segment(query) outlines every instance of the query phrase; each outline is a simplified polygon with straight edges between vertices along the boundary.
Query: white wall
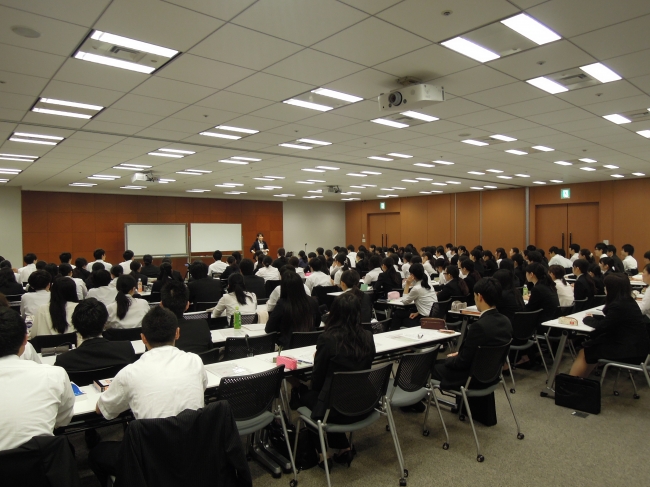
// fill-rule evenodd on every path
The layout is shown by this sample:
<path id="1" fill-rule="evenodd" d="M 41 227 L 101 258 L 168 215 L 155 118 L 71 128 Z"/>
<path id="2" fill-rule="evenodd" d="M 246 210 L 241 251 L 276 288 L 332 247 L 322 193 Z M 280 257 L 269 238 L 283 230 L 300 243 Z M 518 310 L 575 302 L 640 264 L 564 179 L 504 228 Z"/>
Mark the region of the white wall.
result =
<path id="1" fill-rule="evenodd" d="M 299 200 L 288 200 L 283 203 L 283 240 L 285 249 L 296 253 L 304 249 L 307 242 L 307 252 L 313 251 L 320 246 L 326 249 L 335 246 L 347 245 L 345 238 L 345 204 L 337 202 L 322 202 Z"/>
<path id="2" fill-rule="evenodd" d="M 0 187 L 0 255 L 9 260 L 15 268 L 22 267 L 22 224 L 21 201 L 21 189 L 14 187 Z"/>

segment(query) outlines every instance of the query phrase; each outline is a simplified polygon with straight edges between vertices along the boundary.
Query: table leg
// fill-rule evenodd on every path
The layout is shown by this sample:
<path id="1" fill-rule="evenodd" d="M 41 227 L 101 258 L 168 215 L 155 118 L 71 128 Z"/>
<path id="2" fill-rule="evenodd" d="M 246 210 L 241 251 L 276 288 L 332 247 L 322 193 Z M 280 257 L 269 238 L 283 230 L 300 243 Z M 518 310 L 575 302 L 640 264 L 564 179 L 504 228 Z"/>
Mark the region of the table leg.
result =
<path id="1" fill-rule="evenodd" d="M 568 336 L 568 331 L 564 330 L 563 329 L 562 333 L 557 350 L 555 354 L 554 360 L 547 377 L 546 385 L 546 389 L 540 393 L 540 397 L 548 397 L 549 391 L 553 393 L 555 392 L 553 388 L 556 375 L 558 371 L 565 348 Z"/>

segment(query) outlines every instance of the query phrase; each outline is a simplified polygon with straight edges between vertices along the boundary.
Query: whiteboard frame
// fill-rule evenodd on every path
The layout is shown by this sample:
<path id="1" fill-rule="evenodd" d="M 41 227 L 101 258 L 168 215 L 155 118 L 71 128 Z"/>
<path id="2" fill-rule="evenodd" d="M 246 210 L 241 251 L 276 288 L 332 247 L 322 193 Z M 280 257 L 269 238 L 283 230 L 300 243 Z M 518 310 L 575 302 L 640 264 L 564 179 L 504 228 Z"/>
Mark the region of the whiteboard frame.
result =
<path id="1" fill-rule="evenodd" d="M 241 231 L 240 239 L 240 243 L 241 249 L 225 249 L 232 251 L 239 251 L 244 252 L 243 235 L 243 225 L 241 222 L 237 223 L 212 222 L 191 222 L 189 228 L 191 234 L 191 226 L 195 224 L 198 225 L 240 225 Z M 202 254 L 207 252 L 211 252 L 209 250 L 201 251 L 193 251 L 191 246 L 192 244 L 191 237 L 188 246 L 188 248 L 190 255 L 195 254 Z M 210 257 L 213 255 L 210 253 L 209 255 L 205 255 Z M 202 258 L 204 255 L 201 255 Z"/>
<path id="2" fill-rule="evenodd" d="M 188 223 L 124 223 L 124 234 L 125 248 L 129 250 L 128 244 L 127 231 L 127 227 L 131 225 L 148 226 L 164 226 L 175 225 L 173 226 L 183 225 L 185 228 L 185 242 L 186 248 L 188 252 L 179 254 L 157 254 L 155 255 L 151 254 L 153 258 L 170 257 L 186 257 L 189 259 L 190 255 L 189 251 L 190 249 L 189 245 L 188 232 Z M 134 257 L 142 258 L 144 254 L 140 255 L 134 255 Z"/>

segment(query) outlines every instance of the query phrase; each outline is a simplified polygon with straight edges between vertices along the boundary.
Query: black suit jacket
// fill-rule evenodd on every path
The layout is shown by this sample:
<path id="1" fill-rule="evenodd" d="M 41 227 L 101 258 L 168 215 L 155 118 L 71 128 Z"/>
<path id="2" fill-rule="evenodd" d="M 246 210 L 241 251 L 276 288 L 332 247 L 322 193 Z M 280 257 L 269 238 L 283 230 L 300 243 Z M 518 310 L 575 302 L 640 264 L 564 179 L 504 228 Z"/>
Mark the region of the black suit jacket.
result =
<path id="1" fill-rule="evenodd" d="M 245 285 L 247 291 L 252 293 L 256 295 L 257 299 L 266 299 L 265 281 L 262 277 L 252 276 L 243 276 Z"/>
<path id="2" fill-rule="evenodd" d="M 483 262 L 485 270 L 485 276 L 489 277 L 493 275 L 493 273 L 497 271 L 498 269 L 498 265 L 495 259 L 490 259 L 488 260 Z"/>
<path id="3" fill-rule="evenodd" d="M 150 265 L 143 265 L 140 270 L 140 273 L 148 277 L 155 278 L 157 278 L 160 272 L 160 268 L 159 267 L 152 264 Z"/>
<path id="4" fill-rule="evenodd" d="M 278 270 L 282 267 L 288 263 L 288 259 L 284 256 L 282 256 L 273 261 L 272 266 L 278 269 Z"/>
<path id="5" fill-rule="evenodd" d="M 513 323 L 515 312 L 521 312 L 525 311 L 525 305 L 521 294 L 519 290 L 507 290 L 502 292 L 501 298 L 497 304 L 497 310 L 509 319 Z"/>
<path id="6" fill-rule="evenodd" d="M 399 274 L 394 274 L 396 280 L 392 280 L 387 272 L 381 272 L 378 276 L 377 280 L 372 283 L 373 288 L 375 293 L 379 294 L 383 298 L 385 298 L 387 293 L 392 291 L 394 289 L 401 287 L 401 277 L 399 277 Z M 399 283 L 397 280 L 399 278 Z"/>
<path id="7" fill-rule="evenodd" d="M 156 292 L 160 294 L 162 287 L 171 279 L 165 278 L 161 279 L 157 279 L 153 284 L 152 287 L 152 293 Z"/>
<path id="8" fill-rule="evenodd" d="M 614 263 L 615 272 L 625 273 L 624 272 L 624 266 L 620 258 L 615 254 L 611 257 L 613 259 Z"/>
<path id="9" fill-rule="evenodd" d="M 284 298 L 280 298 L 270 315 L 265 327 L 265 333 L 280 333 L 277 340 L 277 344 L 288 350 L 291 339 L 291 335 L 293 331 L 291 324 L 283 331 L 283 320 L 285 300 Z M 321 320 L 321 316 L 319 308 L 318 301 L 314 298 L 307 296 L 309 302 L 311 307 L 312 323 L 312 327 L 309 329 L 300 331 L 315 331 L 320 326 Z"/>
<path id="10" fill-rule="evenodd" d="M 132 272 L 128 274 L 130 275 L 135 279 L 137 284 L 138 279 L 141 279 L 142 281 L 143 286 L 146 286 L 148 282 L 148 276 L 144 275 L 144 274 L 132 271 Z"/>
<path id="11" fill-rule="evenodd" d="M 486 273 L 485 267 L 483 264 L 482 260 L 478 260 L 474 262 L 475 270 L 481 277 L 485 277 Z"/>
<path id="12" fill-rule="evenodd" d="M 188 283 L 189 297 L 189 303 L 204 302 L 218 302 L 223 295 L 220 279 L 213 279 L 210 277 L 206 277 Z"/>
<path id="13" fill-rule="evenodd" d="M 257 252 L 261 250 L 260 247 L 259 240 L 258 242 L 257 238 L 250 248 L 250 252 L 251 251 Z M 269 249 L 269 247 L 266 241 L 263 240 L 263 249 L 268 251 Z"/>
<path id="14" fill-rule="evenodd" d="M 5 287 L 0 288 L 0 292 L 6 296 L 17 295 L 21 295 L 25 293 L 25 291 L 20 283 L 14 282 L 12 283 L 7 283 Z"/>
<path id="15" fill-rule="evenodd" d="M 559 300 L 556 290 L 540 282 L 538 282 L 532 289 L 526 308 L 526 312 L 542 309 L 540 316 L 540 322 L 542 323 L 556 318 L 558 312 Z"/>
<path id="16" fill-rule="evenodd" d="M 440 292 L 438 292 L 437 297 L 438 302 L 445 301 L 452 297 L 459 296 L 465 296 L 461 289 L 457 278 L 452 280 L 444 284 Z"/>
<path id="17" fill-rule="evenodd" d="M 587 298 L 590 300 L 594 297 L 594 290 L 595 286 L 592 287 L 587 281 L 586 275 L 582 274 L 578 276 L 574 284 L 574 300 L 578 301 Z"/>
<path id="18" fill-rule="evenodd" d="M 207 321 L 203 319 L 195 320 L 186 320 L 182 317 L 178 319 L 178 324 L 180 331 L 179 339 L 175 342 L 175 346 L 179 349 L 186 352 L 199 353 L 206 352 L 212 348 L 212 338 Z"/>
<path id="19" fill-rule="evenodd" d="M 130 341 L 110 341 L 102 337 L 97 337 L 83 342 L 78 348 L 57 356 L 56 360 L 54 365 L 59 366 L 69 371 L 81 371 L 90 370 L 119 365 L 127 365 L 136 361 L 137 357 Z"/>

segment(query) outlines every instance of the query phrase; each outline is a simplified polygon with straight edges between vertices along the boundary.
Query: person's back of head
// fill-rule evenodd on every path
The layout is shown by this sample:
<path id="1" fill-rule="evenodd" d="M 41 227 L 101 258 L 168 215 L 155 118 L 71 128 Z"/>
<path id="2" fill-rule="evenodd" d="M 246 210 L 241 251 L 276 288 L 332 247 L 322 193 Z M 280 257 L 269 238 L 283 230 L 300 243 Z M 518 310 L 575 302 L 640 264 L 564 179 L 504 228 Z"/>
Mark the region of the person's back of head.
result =
<path id="1" fill-rule="evenodd" d="M 483 256 L 483 251 L 478 249 L 477 247 L 470 252 L 470 256 L 474 258 L 475 261 L 479 261 Z"/>
<path id="2" fill-rule="evenodd" d="M 355 246 L 351 244 L 350 243 L 347 247 L 347 250 L 350 252 L 355 252 Z"/>
<path id="3" fill-rule="evenodd" d="M 91 272 L 93 273 L 100 270 L 105 270 L 105 266 L 100 262 L 94 262 L 91 268 Z M 109 275 L 110 277 L 110 272 Z"/>
<path id="4" fill-rule="evenodd" d="M 372 350 L 371 345 L 371 339 L 368 339 L 368 332 L 364 330 L 361 324 L 361 300 L 357 298 L 354 294 L 348 292 L 340 295 L 335 298 L 332 304 L 326 323 L 325 333 L 333 337 L 336 342 L 337 350 L 343 350 L 354 359 L 361 360 L 367 357 Z"/>
<path id="5" fill-rule="evenodd" d="M 277 253 L 280 257 L 284 257 L 286 252 L 284 248 L 279 248 L 277 252 Z"/>
<path id="6" fill-rule="evenodd" d="M 10 268 L 1 268 L 0 271 L 0 287 L 4 287 L 12 283 L 16 283 L 16 280 L 15 275 L 12 269 Z"/>
<path id="7" fill-rule="evenodd" d="M 69 264 L 70 261 L 72 257 L 71 253 L 67 252 L 64 252 L 59 255 L 60 264 L 61 263 L 65 263 Z"/>
<path id="8" fill-rule="evenodd" d="M 514 272 L 514 264 L 513 260 L 507 258 L 503 258 L 499 263 L 499 269 L 505 269 Z"/>
<path id="9" fill-rule="evenodd" d="M 606 276 L 603 281 L 605 286 L 606 294 L 606 306 L 609 306 L 616 301 L 631 300 L 632 291 L 630 281 L 627 275 L 620 273 L 614 273 Z"/>
<path id="10" fill-rule="evenodd" d="M 123 254 L 123 257 L 125 261 L 129 261 L 133 259 L 134 255 L 134 252 L 130 250 L 126 250 Z"/>
<path id="11" fill-rule="evenodd" d="M 524 264 L 524 260 L 522 254 L 518 253 L 514 254 L 513 254 L 512 258 L 513 264 L 517 263 L 517 267 L 522 267 Z"/>
<path id="12" fill-rule="evenodd" d="M 324 253 L 324 249 L 322 247 L 318 247 L 316 250 L 317 255 L 323 255 Z"/>
<path id="13" fill-rule="evenodd" d="M 33 264 L 37 259 L 37 258 L 36 254 L 32 253 L 27 253 L 23 258 L 24 262 L 28 265 Z"/>
<path id="14" fill-rule="evenodd" d="M 461 263 L 460 267 L 467 270 L 469 274 L 473 273 L 475 270 L 475 265 L 473 261 L 469 259 L 466 259 L 461 261 Z"/>
<path id="15" fill-rule="evenodd" d="M 0 358 L 12 355 L 18 355 L 26 340 L 27 330 L 25 323 L 19 313 L 7 307 L 0 307 Z"/>
<path id="16" fill-rule="evenodd" d="M 604 242 L 600 242 L 595 245 L 594 249 L 599 251 L 603 253 L 606 253 L 607 251 L 607 244 L 603 243 Z"/>
<path id="17" fill-rule="evenodd" d="M 329 258 L 332 258 L 333 254 L 332 250 L 328 249 L 326 251 L 325 249 L 324 255 Z"/>
<path id="18" fill-rule="evenodd" d="M 434 266 L 436 270 L 444 269 L 446 264 L 446 263 L 445 259 L 441 258 L 439 258 L 435 260 L 435 262 Z"/>
<path id="19" fill-rule="evenodd" d="M 67 320 L 67 313 L 66 306 L 68 302 L 78 303 L 78 298 L 76 284 L 73 280 L 69 279 L 60 278 L 55 280 L 51 287 L 51 296 L 49 306 L 49 310 L 52 322 L 53 329 L 60 334 L 64 333 L 69 324 Z"/>
<path id="20" fill-rule="evenodd" d="M 132 273 L 137 273 L 140 271 L 141 265 L 138 261 L 135 260 L 130 263 L 129 267 Z"/>
<path id="21" fill-rule="evenodd" d="M 417 255 L 413 255 L 411 258 L 411 264 L 420 264 L 422 263 L 422 259 L 421 256 Z"/>
<path id="22" fill-rule="evenodd" d="M 587 260 L 583 259 L 577 259 L 572 263 L 573 268 L 577 268 L 580 272 L 582 274 L 587 274 L 589 270 L 589 264 Z"/>
<path id="23" fill-rule="evenodd" d="M 151 265 L 153 261 L 153 259 L 152 255 L 148 254 L 145 254 L 143 257 L 143 262 L 145 266 Z"/>
<path id="24" fill-rule="evenodd" d="M 571 245 L 570 243 L 569 249 L 573 251 L 575 253 L 579 253 L 580 249 L 581 249 L 580 245 L 576 243 L 572 243 Z"/>
<path id="25" fill-rule="evenodd" d="M 403 255 L 402 259 L 405 264 L 411 262 L 412 254 L 411 252 L 405 252 Z"/>
<path id="26" fill-rule="evenodd" d="M 611 244 L 610 244 L 606 246 L 606 251 L 609 255 L 610 252 L 612 255 L 616 255 L 617 251 L 617 247 Z"/>
<path id="27" fill-rule="evenodd" d="M 75 259 L 75 267 L 80 269 L 86 266 L 87 266 L 88 263 L 86 259 L 82 257 L 79 257 Z"/>
<path id="28" fill-rule="evenodd" d="M 634 255 L 634 251 L 635 251 L 634 247 L 630 244 L 626 244 L 622 246 L 622 249 L 627 255 L 632 256 Z"/>
<path id="29" fill-rule="evenodd" d="M 609 270 L 613 270 L 614 266 L 614 260 L 610 257 L 601 257 L 599 261 L 600 266 L 601 264 L 601 270 L 604 266 L 605 267 Z"/>
<path id="30" fill-rule="evenodd" d="M 118 278 L 123 275 L 124 271 L 122 266 L 120 265 L 115 265 L 111 267 L 111 271 L 110 272 L 112 277 L 114 278 Z"/>
<path id="31" fill-rule="evenodd" d="M 0 269 L 6 269 L 4 268 L 12 269 L 12 265 L 10 261 L 8 260 L 3 260 L 1 261 L 0 262 Z"/>
<path id="32" fill-rule="evenodd" d="M 369 266 L 371 270 L 374 269 L 379 268 L 381 265 L 381 257 L 377 255 L 372 255 L 369 260 Z"/>
<path id="33" fill-rule="evenodd" d="M 230 265 L 236 264 L 236 260 L 232 255 L 227 257 L 227 264 Z"/>
<path id="34" fill-rule="evenodd" d="M 241 253 L 237 251 L 234 251 L 232 254 L 237 264 L 238 264 L 241 262 L 242 258 Z"/>
<path id="35" fill-rule="evenodd" d="M 295 268 L 299 266 L 299 261 L 298 257 L 294 256 L 293 255 L 290 259 L 289 257 L 288 264 L 289 264 L 293 266 Z"/>
<path id="36" fill-rule="evenodd" d="M 272 265 L 273 261 L 273 257 L 266 255 L 263 260 L 263 265 L 268 268 L 268 267 Z"/>
<path id="37" fill-rule="evenodd" d="M 41 270 L 37 270 L 29 275 L 28 281 L 30 288 L 36 291 L 43 290 L 47 288 L 51 283 L 51 275 L 47 271 Z"/>
<path id="38" fill-rule="evenodd" d="M 564 257 L 566 257 L 566 253 L 564 249 L 560 248 L 559 248 L 556 253 L 561 256 Z"/>
<path id="39" fill-rule="evenodd" d="M 542 254 L 538 251 L 529 251 L 527 256 L 529 261 L 535 263 L 541 263 L 543 259 L 542 258 Z"/>
<path id="40" fill-rule="evenodd" d="M 296 269 L 293 265 L 289 264 L 284 264 L 279 270 L 279 272 L 281 276 L 286 272 L 296 273 Z"/>
<path id="41" fill-rule="evenodd" d="M 246 304 L 247 297 L 245 293 L 246 287 L 245 282 L 243 276 L 239 273 L 232 273 L 228 278 L 228 293 L 234 293 L 238 303 L 242 305 Z"/>
<path id="42" fill-rule="evenodd" d="M 105 254 L 105 253 L 104 249 L 98 248 L 93 253 L 95 260 L 102 260 Z"/>
<path id="43" fill-rule="evenodd" d="M 44 270 L 48 272 L 51 276 L 52 283 L 55 279 L 59 274 L 58 266 L 57 265 L 53 263 L 48 263 L 44 268 Z"/>
<path id="44" fill-rule="evenodd" d="M 486 258 L 486 257 L 490 260 L 494 260 L 494 256 L 492 252 L 489 250 L 484 250 L 483 252 L 483 256 L 481 257 Z"/>
<path id="45" fill-rule="evenodd" d="M 526 250 L 531 251 L 536 251 L 537 249 L 537 247 L 536 246 L 531 244 L 526 247 Z"/>
<path id="46" fill-rule="evenodd" d="M 173 275 L 173 269 L 171 264 L 167 262 L 162 262 L 159 268 L 159 272 L 158 279 L 171 279 Z"/>
<path id="47" fill-rule="evenodd" d="M 93 283 L 98 287 L 108 286 L 112 279 L 110 273 L 104 269 L 100 269 L 92 272 Z"/>
<path id="48" fill-rule="evenodd" d="M 100 301 L 91 297 L 82 301 L 76 306 L 72 316 L 72 324 L 83 339 L 93 338 L 101 335 L 105 325 L 108 320 L 108 312 L 106 306 Z"/>
<path id="49" fill-rule="evenodd" d="M 189 292 L 186 286 L 182 282 L 171 280 L 162 287 L 161 294 L 161 303 L 163 307 L 173 312 L 177 318 L 181 318 L 188 307 L 189 301 Z"/>
<path id="50" fill-rule="evenodd" d="M 502 295 L 502 287 L 498 280 L 492 277 L 485 277 L 478 280 L 473 289 L 475 296 L 480 295 L 488 306 L 495 307 Z"/>
<path id="51" fill-rule="evenodd" d="M 549 254 L 557 254 L 559 249 L 558 248 L 557 246 L 553 246 L 549 248 Z"/>
<path id="52" fill-rule="evenodd" d="M 598 278 L 602 277 L 602 272 L 599 264 L 589 264 L 588 272 L 592 274 L 593 276 Z"/>
<path id="53" fill-rule="evenodd" d="M 564 279 L 565 271 L 564 267 L 563 267 L 559 265 L 553 265 L 549 266 L 549 272 L 553 277 L 554 280 L 557 280 L 561 279 L 563 283 L 566 283 Z"/>
<path id="54" fill-rule="evenodd" d="M 69 276 L 71 275 L 73 270 L 71 265 L 67 263 L 63 263 L 58 266 L 59 275 L 64 276 Z"/>
<path id="55" fill-rule="evenodd" d="M 537 262 L 533 262 L 526 267 L 526 274 L 532 274 L 537 280 L 536 286 L 540 284 L 547 286 L 556 292 L 556 286 L 554 280 L 551 278 L 546 269 L 541 263 Z"/>
<path id="56" fill-rule="evenodd" d="M 47 266 L 47 262 L 40 260 L 36 262 L 35 266 L 37 270 L 45 270 L 46 266 Z"/>
<path id="57" fill-rule="evenodd" d="M 427 261 L 431 261 L 433 258 L 433 256 L 431 252 L 427 251 L 423 253 L 423 257 L 426 257 L 427 259 Z"/>
<path id="58" fill-rule="evenodd" d="M 311 268 L 312 272 L 320 272 L 322 268 L 322 261 L 318 258 L 314 258 L 309 261 L 309 267 Z"/>
<path id="59" fill-rule="evenodd" d="M 241 260 L 240 266 L 239 264 L 241 274 L 245 276 L 253 276 L 254 274 L 254 262 L 251 260 L 247 258 Z"/>
<path id="60" fill-rule="evenodd" d="M 178 325 L 177 318 L 171 311 L 159 306 L 150 309 L 144 317 L 142 321 L 142 333 L 148 344 L 151 348 L 167 345 L 173 345 L 177 335 Z"/>
<path id="61" fill-rule="evenodd" d="M 353 269 L 348 269 L 341 274 L 341 282 L 345 284 L 346 288 L 351 289 L 353 293 L 355 293 L 359 298 L 363 293 L 358 289 L 359 287 L 360 278 L 357 271 Z"/>
<path id="62" fill-rule="evenodd" d="M 204 263 L 199 261 L 195 261 L 190 265 L 189 270 L 191 277 L 195 280 L 203 279 L 208 277 L 208 266 Z"/>
<path id="63" fill-rule="evenodd" d="M 213 254 L 213 259 L 216 261 L 221 261 L 222 257 L 222 252 L 219 250 L 215 250 Z"/>

